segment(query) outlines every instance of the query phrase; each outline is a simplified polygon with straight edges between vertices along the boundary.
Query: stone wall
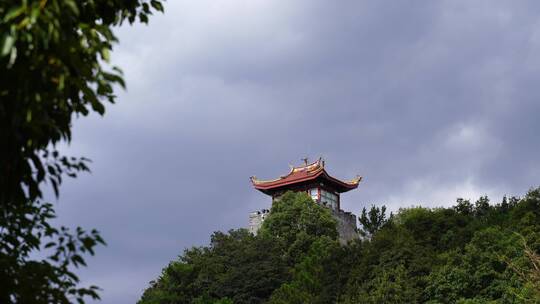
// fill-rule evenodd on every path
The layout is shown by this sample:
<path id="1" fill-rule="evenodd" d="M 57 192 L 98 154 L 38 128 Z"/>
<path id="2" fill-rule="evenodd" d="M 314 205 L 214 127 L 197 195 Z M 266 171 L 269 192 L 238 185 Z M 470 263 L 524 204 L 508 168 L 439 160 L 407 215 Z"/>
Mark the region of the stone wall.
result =
<path id="1" fill-rule="evenodd" d="M 330 209 L 333 216 L 337 222 L 337 228 L 339 235 L 339 240 L 341 244 L 345 244 L 350 241 L 359 238 L 356 222 L 357 222 L 356 216 L 350 212 L 346 212 L 342 210 L 336 210 Z M 248 230 L 255 235 L 262 225 L 263 221 L 267 217 L 269 213 L 269 209 L 263 209 L 261 210 L 250 213 L 249 218 L 249 225 Z"/>
<path id="2" fill-rule="evenodd" d="M 359 235 L 357 231 L 357 220 L 355 215 L 349 212 L 346 212 L 342 210 L 335 210 L 331 209 L 333 215 L 337 222 L 337 228 L 339 235 L 339 240 L 341 244 L 345 244 L 350 241 L 359 238 Z"/>
<path id="3" fill-rule="evenodd" d="M 262 224 L 264 220 L 269 213 L 269 210 L 265 209 L 264 209 L 250 213 L 249 218 L 249 225 L 248 229 L 252 234 L 256 235 Z"/>

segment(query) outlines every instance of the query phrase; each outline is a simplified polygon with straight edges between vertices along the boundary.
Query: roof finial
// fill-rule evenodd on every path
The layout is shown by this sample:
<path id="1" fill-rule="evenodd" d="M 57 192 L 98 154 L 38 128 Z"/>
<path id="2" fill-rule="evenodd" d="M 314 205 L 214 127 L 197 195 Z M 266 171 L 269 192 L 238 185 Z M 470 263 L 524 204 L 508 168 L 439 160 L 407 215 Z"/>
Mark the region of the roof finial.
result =
<path id="1" fill-rule="evenodd" d="M 309 158 L 307 157 L 300 159 L 303 160 L 305 165 L 306 165 L 307 167 Z"/>

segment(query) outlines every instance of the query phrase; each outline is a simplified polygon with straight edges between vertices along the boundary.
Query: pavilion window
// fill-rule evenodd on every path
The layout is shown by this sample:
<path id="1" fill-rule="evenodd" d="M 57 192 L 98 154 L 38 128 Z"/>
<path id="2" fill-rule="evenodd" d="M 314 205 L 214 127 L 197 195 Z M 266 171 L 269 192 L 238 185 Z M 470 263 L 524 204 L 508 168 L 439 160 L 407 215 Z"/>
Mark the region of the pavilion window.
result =
<path id="1" fill-rule="evenodd" d="M 320 200 L 323 205 L 326 205 L 335 210 L 338 208 L 338 198 L 336 194 L 323 190 L 321 190 L 321 200 Z"/>
<path id="2" fill-rule="evenodd" d="M 313 200 L 317 201 L 318 199 L 318 189 L 316 188 L 311 188 L 309 192 L 310 195 Z"/>

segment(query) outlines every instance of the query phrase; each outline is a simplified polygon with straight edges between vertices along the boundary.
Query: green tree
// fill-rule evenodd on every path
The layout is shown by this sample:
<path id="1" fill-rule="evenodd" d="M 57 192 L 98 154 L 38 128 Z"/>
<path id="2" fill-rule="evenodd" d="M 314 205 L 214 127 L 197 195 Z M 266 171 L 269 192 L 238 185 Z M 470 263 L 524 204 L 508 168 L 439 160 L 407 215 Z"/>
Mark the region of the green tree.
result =
<path id="1" fill-rule="evenodd" d="M 386 210 L 386 206 L 382 206 L 381 208 L 372 205 L 369 212 L 367 212 L 365 206 L 362 210 L 362 212 L 359 218 L 359 221 L 362 227 L 359 232 L 364 236 L 369 238 L 373 236 L 377 231 L 381 229 L 383 225 L 387 222 L 386 213 L 385 215 Z"/>
<path id="2" fill-rule="evenodd" d="M 480 197 L 475 203 L 475 212 L 476 216 L 480 217 L 485 216 L 489 213 L 492 208 L 491 207 L 489 203 L 489 198 L 486 196 L 482 196 L 484 197 Z"/>
<path id="3" fill-rule="evenodd" d="M 214 303 L 228 299 L 235 303 L 262 303 L 269 298 L 274 289 L 278 288 L 289 277 L 287 268 L 282 258 L 282 250 L 275 240 L 262 236 L 254 236 L 244 229 L 232 230 L 227 233 L 217 232 L 212 235 L 210 245 L 206 247 L 196 247 L 185 251 L 181 257 L 167 266 L 157 280 L 150 283 L 150 287 L 146 289 L 138 303 L 142 304 L 197 303 Z"/>
<path id="4" fill-rule="evenodd" d="M 521 235 L 517 234 L 521 240 L 522 251 L 523 251 L 522 259 L 518 260 L 503 256 L 502 258 L 510 268 L 513 273 L 517 275 L 522 284 L 522 288 L 514 288 L 510 291 L 518 296 L 517 297 L 525 302 L 536 303 L 540 303 L 540 253 L 537 252 L 528 245 L 525 239 Z"/>
<path id="5" fill-rule="evenodd" d="M 335 303 L 340 289 L 340 280 L 338 279 L 341 266 L 339 258 L 339 252 L 341 249 L 338 242 L 325 236 L 322 236 L 312 243 L 309 250 L 299 263 L 294 267 L 292 281 L 284 284 L 273 293 L 269 303 L 273 304 L 314 303 Z"/>
<path id="6" fill-rule="evenodd" d="M 229 299 L 235 303 L 266 303 L 275 290 L 292 279 L 296 287 L 294 294 L 300 292 L 307 284 L 301 277 L 308 276 L 318 279 L 320 288 L 311 288 L 312 296 L 321 299 L 335 298 L 339 288 L 335 288 L 344 279 L 337 277 L 343 251 L 337 244 L 337 235 L 336 223 L 329 210 L 316 204 L 307 194 L 288 192 L 275 202 L 259 233 L 255 236 L 244 229 L 232 230 L 227 233 L 215 232 L 212 236 L 208 247 L 197 247 L 186 250 L 180 258 L 165 268 L 159 278 L 150 284 L 139 301 L 139 304 L 192 303 L 211 303 L 223 299 Z"/>
<path id="7" fill-rule="evenodd" d="M 303 255 L 307 253 L 312 243 L 319 237 L 326 236 L 334 240 L 338 239 L 337 225 L 336 221 L 329 210 L 315 203 L 306 193 L 289 191 L 274 201 L 271 209 L 270 214 L 264 222 L 259 233 L 274 238 L 281 243 L 286 252 L 285 254 L 288 261 L 289 265 L 293 265 L 300 261 Z"/>
<path id="8" fill-rule="evenodd" d="M 93 247 L 103 241 L 95 231 L 88 233 L 79 228 L 73 233 L 63 227 L 56 229 L 48 224 L 55 213 L 52 205 L 41 202 L 43 185 L 48 182 L 57 196 L 63 176 L 75 177 L 79 172 L 88 171 L 86 158 L 72 158 L 60 154 L 56 148 L 57 143 L 70 141 L 72 122 L 75 117 L 87 115 L 91 112 L 105 113 L 104 102 L 115 102 L 114 86 L 125 86 L 118 68 L 106 68 L 112 46 L 117 40 L 111 28 L 124 22 L 146 21 L 153 10 L 163 11 L 161 0 L 101 0 L 85 1 L 63 0 L 33 0 L 23 1 L 9 0 L 0 2 L 0 141 L 2 145 L 0 152 L 0 303 L 66 303 L 74 301 L 82 302 L 85 296 L 98 297 L 95 287 L 79 289 L 77 277 L 69 268 L 85 265 L 81 253 L 93 253 Z M 37 251 L 48 257 L 40 260 L 33 259 Z"/>
<path id="9" fill-rule="evenodd" d="M 170 303 L 191 303 L 191 299 L 195 298 L 197 290 L 194 285 L 197 275 L 194 265 L 189 264 L 178 261 L 173 261 L 163 270 L 160 278 L 156 281 L 151 281 L 149 289 L 148 287 L 143 294 L 140 302 L 149 304 Z"/>
<path id="10" fill-rule="evenodd" d="M 86 296 L 98 298 L 97 287 L 78 288 L 79 280 L 73 271 L 73 267 L 86 266 L 82 254 L 88 253 L 93 254 L 95 246 L 99 243 L 104 243 L 97 231 L 86 232 L 78 227 L 74 234 L 64 227 L 56 228 L 50 225 L 50 220 L 55 217 L 52 205 L 37 201 L 33 204 L 19 205 L 5 205 L 0 213 L 0 303 L 67 303 L 73 300 L 81 300 Z M 47 255 L 46 259 L 31 258 L 38 250 Z"/>
<path id="11" fill-rule="evenodd" d="M 458 200 L 457 206 L 450 208 L 429 208 L 417 207 L 402 209 L 370 238 L 363 241 L 354 255 L 354 261 L 346 264 L 352 266 L 346 288 L 339 301 L 347 303 L 381 302 L 400 302 L 396 299 L 410 299 L 404 302 L 437 303 L 535 303 L 534 281 L 531 270 L 535 266 L 519 246 L 514 231 L 523 234 L 532 251 L 540 249 L 540 203 L 540 191 L 533 189 L 521 200 L 515 198 L 505 199 L 499 204 L 491 205 L 486 197 L 480 198 L 474 205 L 467 201 Z M 502 256 L 512 262 L 525 276 L 520 276 L 510 270 Z M 395 293 L 394 290 L 407 291 L 403 294 Z M 384 294 L 391 298 L 384 299 L 380 297 Z"/>
<path id="12" fill-rule="evenodd" d="M 511 290 L 523 288 L 501 257 L 505 256 L 512 260 L 521 258 L 518 239 L 515 234 L 497 227 L 490 227 L 476 233 L 470 243 L 465 246 L 464 251 L 454 251 L 443 254 L 442 258 L 446 261 L 442 267 L 433 271 L 429 279 L 430 284 L 426 287 L 426 297 L 441 303 L 454 303 L 459 300 L 496 301 L 500 303 L 523 303 Z"/>
<path id="13" fill-rule="evenodd" d="M 464 200 L 463 198 L 459 198 L 457 199 L 457 203 L 454 207 L 454 210 L 456 210 L 456 212 L 466 215 L 472 215 L 474 211 L 474 207 L 470 202 L 469 200 Z"/>
<path id="14" fill-rule="evenodd" d="M 169 284 L 168 271 L 144 293 L 145 303 L 212 303 L 228 298 L 235 303 L 270 303 L 274 304 L 305 303 L 479 303 L 540 303 L 539 295 L 540 203 L 540 189 L 533 189 L 522 199 L 505 199 L 499 204 L 491 205 L 486 197 L 480 198 L 474 205 L 460 199 L 452 208 L 429 208 L 417 207 L 402 209 L 372 233 L 371 237 L 340 246 L 336 239 L 335 223 L 327 209 L 317 205 L 304 193 L 287 193 L 275 201 L 271 212 L 258 235 L 254 236 L 242 230 L 214 234 L 210 246 L 188 250 L 181 259 L 182 267 L 177 270 L 169 266 L 179 279 Z M 152 293 L 162 300 L 151 302 L 147 296 Z M 373 214 L 382 214 L 380 209 Z M 185 299 L 175 302 L 171 299 Z"/>
<path id="15" fill-rule="evenodd" d="M 396 267 L 389 268 L 378 268 L 375 273 L 375 275 L 372 279 L 357 287 L 357 292 L 345 299 L 344 303 L 362 303 L 371 304 L 386 303 L 391 304 L 404 303 L 417 303 L 419 300 L 419 293 L 411 279 L 404 265 L 401 264 Z"/>

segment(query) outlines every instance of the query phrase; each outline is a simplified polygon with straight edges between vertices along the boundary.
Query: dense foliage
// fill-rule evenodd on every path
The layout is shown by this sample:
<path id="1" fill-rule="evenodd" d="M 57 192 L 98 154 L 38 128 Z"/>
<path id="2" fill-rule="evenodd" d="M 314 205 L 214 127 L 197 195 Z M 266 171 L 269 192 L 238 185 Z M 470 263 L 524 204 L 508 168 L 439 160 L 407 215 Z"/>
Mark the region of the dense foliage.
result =
<path id="1" fill-rule="evenodd" d="M 360 216 L 361 228 L 365 235 L 361 240 L 344 245 L 338 244 L 335 223 L 327 209 L 315 204 L 307 195 L 300 193 L 287 193 L 273 205 L 271 212 L 257 236 L 252 235 L 243 229 L 230 231 L 226 234 L 216 231 L 209 246 L 189 249 L 164 269 L 160 277 L 151 283 L 140 299 L 139 304 L 208 303 L 457 303 L 540 303 L 540 189 L 531 190 L 524 198 L 505 198 L 499 204 L 491 204 L 486 196 L 473 203 L 459 198 L 452 208 L 431 208 L 416 207 L 399 210 L 396 214 L 386 218 L 384 208 L 373 207 Z"/>
<path id="2" fill-rule="evenodd" d="M 71 269 L 85 264 L 82 254 L 87 253 L 93 254 L 94 247 L 103 241 L 96 231 L 86 232 L 79 228 L 73 233 L 64 227 L 54 228 L 49 223 L 55 215 L 53 205 L 42 201 L 42 191 L 45 184 L 51 185 L 57 197 L 63 176 L 75 177 L 78 172 L 89 171 L 86 158 L 68 157 L 59 153 L 56 144 L 71 141 L 72 120 L 78 116 L 85 116 L 92 112 L 103 114 L 105 110 L 104 102 L 115 102 L 114 86 L 124 86 L 120 70 L 107 65 L 112 47 L 117 40 L 111 29 L 125 21 L 132 23 L 136 21 L 146 22 L 152 11 L 163 11 L 162 2 L 155 0 L 2 0 L 0 4 L 0 140 L 1 144 L 0 155 L 0 303 L 60 303 L 83 302 L 86 295 L 97 299 L 96 287 L 82 288 L 78 287 L 79 279 Z"/>

